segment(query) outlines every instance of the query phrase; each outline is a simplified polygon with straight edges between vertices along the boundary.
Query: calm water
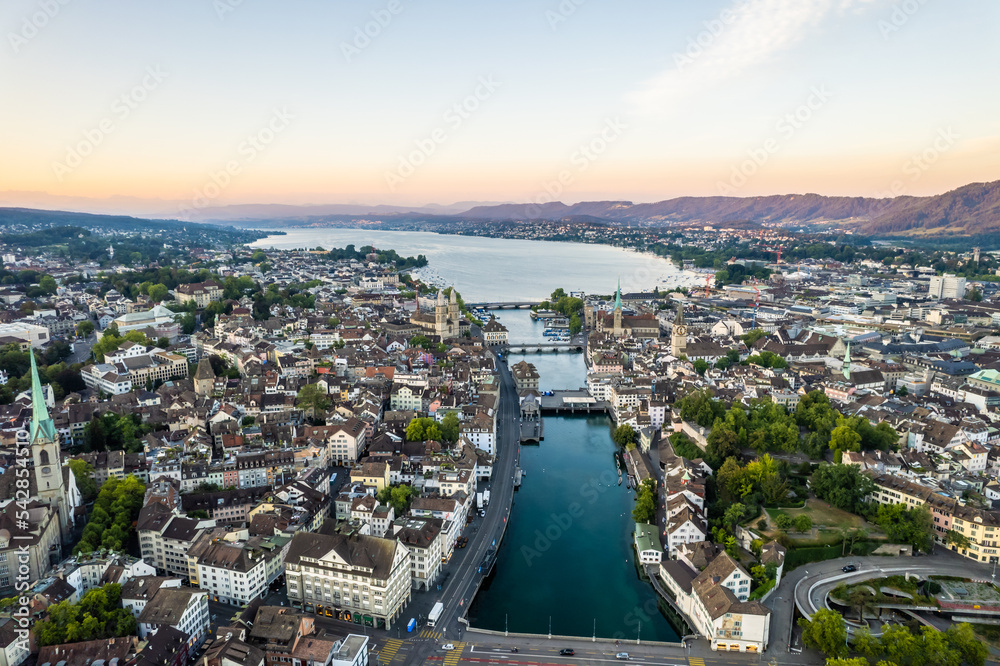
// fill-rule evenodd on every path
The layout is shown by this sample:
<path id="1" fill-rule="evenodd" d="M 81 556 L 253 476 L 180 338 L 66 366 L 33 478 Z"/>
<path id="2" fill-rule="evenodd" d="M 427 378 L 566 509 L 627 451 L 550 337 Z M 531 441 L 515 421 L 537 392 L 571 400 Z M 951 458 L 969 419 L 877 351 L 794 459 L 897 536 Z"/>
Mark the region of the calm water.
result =
<path id="1" fill-rule="evenodd" d="M 656 286 L 669 289 L 681 284 L 698 283 L 695 278 L 685 275 L 668 260 L 604 245 L 501 239 L 416 232 L 378 231 L 354 229 L 287 229 L 287 235 L 270 237 L 254 242 L 255 247 L 295 248 L 361 246 L 368 245 L 395 250 L 405 256 L 426 255 L 430 266 L 417 272 L 424 280 L 443 285 L 455 285 L 466 301 L 544 299 L 557 288 L 597 294 L 613 293 L 620 275 L 624 291 L 652 290 Z"/>
<path id="2" fill-rule="evenodd" d="M 547 634 L 550 616 L 552 634 L 590 636 L 596 629 L 597 636 L 634 640 L 638 635 L 647 640 L 677 641 L 677 633 L 658 611 L 656 593 L 637 573 L 634 551 L 631 545 L 633 493 L 618 482 L 607 417 L 548 417 L 545 440 L 538 446 L 522 446 L 521 464 L 527 473 L 514 501 L 510 523 L 494 573 L 474 601 L 469 618 L 473 627 L 510 631 Z"/>
<path id="3" fill-rule="evenodd" d="M 524 355 L 512 354 L 508 360 L 510 366 L 524 359 L 535 365 L 540 375 L 540 391 L 581 388 L 586 386 L 586 367 L 582 354 L 546 353 Z M 544 322 L 532 320 L 526 310 L 502 310 L 495 313 L 501 323 L 508 328 L 509 339 L 514 342 L 533 342 L 547 340 L 543 334 L 545 327 Z"/>
<path id="4" fill-rule="evenodd" d="M 634 640 L 639 634 L 643 640 L 677 641 L 677 633 L 658 611 L 656 594 L 650 585 L 639 578 L 631 545 L 633 494 L 625 485 L 619 486 L 608 419 L 604 417 L 549 417 L 545 419 L 545 440 L 538 446 L 522 446 L 521 463 L 527 474 L 515 497 L 510 523 L 493 575 L 476 598 L 469 612 L 472 626 L 496 630 L 523 632 L 547 634 L 551 615 L 552 634 L 590 636 L 596 630 L 598 636 Z M 579 387 L 585 385 L 585 368 L 582 354 L 512 356 L 511 363 L 524 358 L 539 368 L 541 390 Z M 499 315 L 514 339 L 529 341 L 542 338 L 543 324 L 533 322 L 524 311 L 504 311 Z"/>

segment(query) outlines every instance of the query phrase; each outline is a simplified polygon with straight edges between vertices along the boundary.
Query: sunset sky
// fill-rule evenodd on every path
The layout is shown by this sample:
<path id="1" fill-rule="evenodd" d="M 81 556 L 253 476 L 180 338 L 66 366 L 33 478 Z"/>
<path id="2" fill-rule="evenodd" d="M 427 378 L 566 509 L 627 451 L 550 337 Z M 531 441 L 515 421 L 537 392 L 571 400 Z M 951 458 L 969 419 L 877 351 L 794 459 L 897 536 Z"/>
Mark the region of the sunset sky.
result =
<path id="1" fill-rule="evenodd" d="M 433 202 L 625 199 L 640 202 L 690 195 L 814 192 L 839 195 L 934 194 L 974 181 L 1000 180 L 1000 91 L 995 80 L 1000 58 L 1000 4 L 992 0 L 744 0 L 733 2 L 661 0 L 506 0 L 495 2 L 384 0 L 170 0 L 8 0 L 0 8 L 4 42 L 0 49 L 0 147 L 0 203 L 146 213 L 179 207 L 241 203 L 348 203 L 420 205 Z"/>

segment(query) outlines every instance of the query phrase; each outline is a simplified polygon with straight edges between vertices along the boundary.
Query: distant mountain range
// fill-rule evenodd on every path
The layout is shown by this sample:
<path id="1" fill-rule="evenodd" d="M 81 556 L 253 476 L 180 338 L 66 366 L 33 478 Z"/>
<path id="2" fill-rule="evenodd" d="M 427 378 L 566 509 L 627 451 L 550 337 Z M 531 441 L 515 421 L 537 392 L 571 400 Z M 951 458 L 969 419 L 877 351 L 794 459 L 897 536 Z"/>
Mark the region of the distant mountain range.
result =
<path id="1" fill-rule="evenodd" d="M 654 203 L 636 204 L 626 201 L 583 202 L 571 205 L 555 202 L 541 205 L 509 204 L 476 207 L 455 216 L 466 219 L 493 220 L 559 220 L 583 217 L 617 223 L 634 223 L 648 225 L 679 223 L 706 223 L 765 222 L 810 225 L 832 223 L 855 228 L 860 232 L 876 235 L 976 235 L 1000 232 L 1000 181 L 970 184 L 940 195 L 921 197 L 903 196 L 886 199 L 855 197 L 831 197 L 814 194 L 796 194 L 753 197 L 682 197 Z"/>
<path id="2" fill-rule="evenodd" d="M 403 206 L 351 204 L 288 205 L 282 204 L 250 204 L 210 207 L 188 211 L 185 221 L 249 225 L 260 223 L 270 227 L 342 225 L 346 221 L 368 218 L 386 221 L 433 222 L 438 225 L 464 221 L 563 221 L 575 223 L 632 224 L 644 226 L 668 226 L 678 224 L 746 224 L 775 223 L 788 226 L 815 227 L 830 226 L 843 227 L 874 236 L 979 236 L 1000 233 L 1000 181 L 970 184 L 942 194 L 922 197 L 902 196 L 893 198 L 835 197 L 812 194 L 795 194 L 749 197 L 680 197 L 653 203 L 634 203 L 627 201 L 598 201 L 567 204 L 556 202 L 543 204 L 462 202 L 446 205 Z M 8 198 L 21 200 L 30 194 L 33 205 L 20 204 L 26 208 L 95 209 L 96 199 L 89 206 L 80 198 L 63 198 L 54 206 L 42 204 L 47 195 L 0 192 L 0 207 Z M 156 219 L 177 219 L 180 208 L 170 209 L 170 202 L 150 200 L 139 216 Z M 124 198 L 103 201 L 99 212 L 116 214 L 122 208 L 132 208 L 141 200 Z"/>

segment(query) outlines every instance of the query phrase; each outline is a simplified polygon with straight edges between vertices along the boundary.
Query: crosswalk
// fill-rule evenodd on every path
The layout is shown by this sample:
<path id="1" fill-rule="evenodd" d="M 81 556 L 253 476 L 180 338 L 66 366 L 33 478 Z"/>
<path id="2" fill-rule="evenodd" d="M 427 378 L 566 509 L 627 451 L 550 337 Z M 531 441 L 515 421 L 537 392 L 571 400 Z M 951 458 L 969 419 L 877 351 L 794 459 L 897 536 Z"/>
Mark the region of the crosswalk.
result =
<path id="1" fill-rule="evenodd" d="M 463 642 L 456 642 L 454 645 L 454 649 L 447 654 L 444 659 L 444 666 L 457 666 L 461 658 L 462 653 L 466 644 Z"/>
<path id="2" fill-rule="evenodd" d="M 705 666 L 705 662 L 703 658 L 698 658 L 691 657 L 689 660 L 690 666 Z"/>
<path id="3" fill-rule="evenodd" d="M 379 653 L 379 662 L 387 664 L 392 661 L 392 660 L 403 645 L 403 641 L 396 639 L 389 639 Z"/>
<path id="4" fill-rule="evenodd" d="M 428 629 L 424 629 L 419 633 L 419 637 L 424 638 L 431 638 L 436 639 L 442 637 L 442 633 Z"/>

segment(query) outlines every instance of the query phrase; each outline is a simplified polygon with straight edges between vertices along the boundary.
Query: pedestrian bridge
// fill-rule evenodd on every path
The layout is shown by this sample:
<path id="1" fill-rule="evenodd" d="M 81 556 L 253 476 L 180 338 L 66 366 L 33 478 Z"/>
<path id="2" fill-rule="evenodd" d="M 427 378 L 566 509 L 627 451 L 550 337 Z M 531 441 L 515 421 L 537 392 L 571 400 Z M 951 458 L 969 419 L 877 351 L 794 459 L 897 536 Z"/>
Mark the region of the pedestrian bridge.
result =
<path id="1" fill-rule="evenodd" d="M 466 303 L 466 307 L 470 309 L 501 310 L 506 309 L 530 309 L 532 306 L 539 305 L 542 301 L 521 301 L 517 302 L 492 302 L 470 303 Z"/>
<path id="2" fill-rule="evenodd" d="M 573 342 L 547 342 L 525 343 L 510 342 L 505 346 L 505 350 L 509 353 L 521 354 L 544 353 L 557 353 L 561 352 L 578 353 L 584 352 L 585 343 L 581 342 L 577 343 Z"/>

